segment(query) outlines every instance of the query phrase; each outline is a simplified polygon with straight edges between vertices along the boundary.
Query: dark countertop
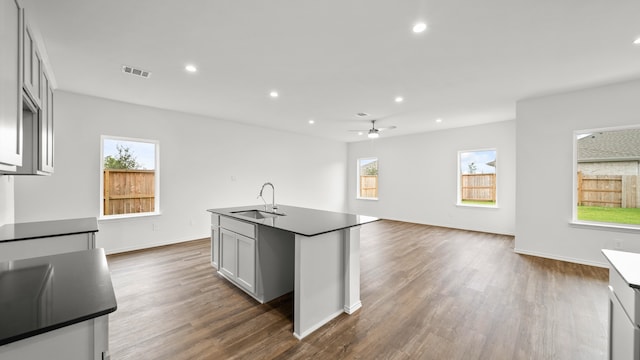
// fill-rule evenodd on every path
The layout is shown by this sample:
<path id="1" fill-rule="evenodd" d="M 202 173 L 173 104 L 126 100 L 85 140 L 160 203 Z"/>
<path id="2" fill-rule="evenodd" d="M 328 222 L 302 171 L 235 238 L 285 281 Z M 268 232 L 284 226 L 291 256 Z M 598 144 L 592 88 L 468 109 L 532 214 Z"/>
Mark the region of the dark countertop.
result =
<path id="1" fill-rule="evenodd" d="M 77 234 L 94 232 L 98 232 L 98 226 L 96 217 L 85 218 L 24 223 L 8 224 L 0 227 L 0 242 L 18 241 L 23 240 L 60 236 Z"/>
<path id="2" fill-rule="evenodd" d="M 118 308 L 105 255 L 104 249 L 92 249 L 82 251 L 42 257 L 4 262 L 0 262 L 0 346 L 54 330 L 114 312 Z"/>
<path id="3" fill-rule="evenodd" d="M 607 259 L 616 270 L 629 285 L 631 288 L 640 289 L 640 254 L 628 252 L 603 249 L 602 252 Z"/>
<path id="4" fill-rule="evenodd" d="M 231 213 L 233 212 L 247 210 L 264 210 L 264 205 L 255 205 L 251 206 L 247 206 L 227 208 L 209 209 L 207 211 L 221 215 L 241 220 L 271 227 L 310 237 L 338 230 L 344 229 L 361 225 L 379 220 L 378 218 L 369 216 L 335 212 L 305 208 L 283 205 L 279 205 L 276 212 L 285 214 L 285 216 L 279 216 L 275 218 L 255 219 Z M 268 210 L 271 212 L 270 205 Z"/>

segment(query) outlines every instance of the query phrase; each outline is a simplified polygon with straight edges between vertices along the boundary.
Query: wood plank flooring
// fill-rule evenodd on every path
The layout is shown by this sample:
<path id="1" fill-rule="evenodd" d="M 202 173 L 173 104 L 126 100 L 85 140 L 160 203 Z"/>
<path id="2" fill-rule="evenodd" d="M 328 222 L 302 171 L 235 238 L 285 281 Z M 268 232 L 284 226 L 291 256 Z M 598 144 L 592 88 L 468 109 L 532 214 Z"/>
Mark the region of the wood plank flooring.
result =
<path id="1" fill-rule="evenodd" d="M 384 220 L 363 226 L 361 230 L 361 295 L 363 307 L 351 316 L 343 314 L 301 341 L 292 336 L 292 294 L 261 305 L 216 274 L 209 262 L 210 242 L 206 239 L 108 257 L 119 308 L 110 318 L 110 348 L 112 359 L 458 359 L 607 359 L 607 269 L 513 254 L 513 237 Z"/>

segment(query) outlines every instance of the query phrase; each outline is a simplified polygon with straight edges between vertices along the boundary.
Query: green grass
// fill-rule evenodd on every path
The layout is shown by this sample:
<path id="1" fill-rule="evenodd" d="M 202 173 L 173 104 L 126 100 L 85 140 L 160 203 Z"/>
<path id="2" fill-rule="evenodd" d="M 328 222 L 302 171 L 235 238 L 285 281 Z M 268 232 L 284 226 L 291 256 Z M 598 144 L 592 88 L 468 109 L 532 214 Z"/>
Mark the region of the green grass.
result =
<path id="1" fill-rule="evenodd" d="M 467 200 L 463 200 L 462 199 L 461 204 L 468 205 L 476 205 L 493 206 L 495 205 L 495 201 L 483 201 Z"/>
<path id="2" fill-rule="evenodd" d="M 578 206 L 578 211 L 577 216 L 578 220 L 603 222 L 627 224 L 640 224 L 640 208 L 614 208 L 606 207 L 584 206 Z"/>

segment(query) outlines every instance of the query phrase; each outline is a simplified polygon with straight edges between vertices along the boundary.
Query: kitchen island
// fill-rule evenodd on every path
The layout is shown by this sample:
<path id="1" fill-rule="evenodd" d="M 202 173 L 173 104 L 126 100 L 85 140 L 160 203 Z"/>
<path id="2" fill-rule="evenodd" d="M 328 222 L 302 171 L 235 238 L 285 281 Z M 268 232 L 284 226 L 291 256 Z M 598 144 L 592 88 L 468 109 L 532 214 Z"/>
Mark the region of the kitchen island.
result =
<path id="1" fill-rule="evenodd" d="M 254 206 L 208 209 L 212 214 L 212 265 L 219 273 L 260 302 L 266 302 L 292 291 L 294 299 L 294 337 L 303 338 L 343 312 L 351 314 L 362 306 L 360 299 L 360 226 L 380 219 L 374 217 L 326 211 L 283 205 L 265 212 L 265 206 Z"/>

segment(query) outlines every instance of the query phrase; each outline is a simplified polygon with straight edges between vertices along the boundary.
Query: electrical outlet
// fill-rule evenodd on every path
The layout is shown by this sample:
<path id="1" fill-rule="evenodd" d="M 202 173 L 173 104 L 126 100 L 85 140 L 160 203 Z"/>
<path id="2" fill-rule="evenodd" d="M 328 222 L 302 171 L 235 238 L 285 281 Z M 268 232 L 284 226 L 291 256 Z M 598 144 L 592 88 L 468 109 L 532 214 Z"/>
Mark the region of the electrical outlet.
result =
<path id="1" fill-rule="evenodd" d="M 153 231 L 159 231 L 160 227 L 158 223 L 153 223 Z"/>
<path id="2" fill-rule="evenodd" d="M 620 239 L 615 239 L 614 242 L 614 249 L 618 250 L 622 250 L 624 247 L 624 240 Z"/>
<path id="3" fill-rule="evenodd" d="M 191 218 L 189 222 L 190 226 L 194 226 L 194 220 L 192 219 Z"/>

